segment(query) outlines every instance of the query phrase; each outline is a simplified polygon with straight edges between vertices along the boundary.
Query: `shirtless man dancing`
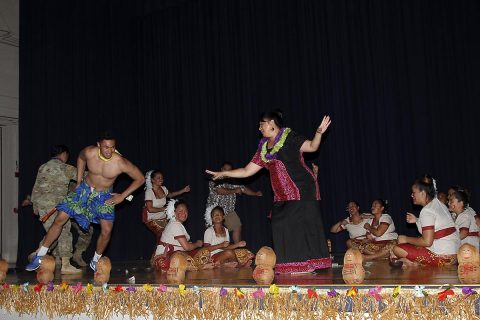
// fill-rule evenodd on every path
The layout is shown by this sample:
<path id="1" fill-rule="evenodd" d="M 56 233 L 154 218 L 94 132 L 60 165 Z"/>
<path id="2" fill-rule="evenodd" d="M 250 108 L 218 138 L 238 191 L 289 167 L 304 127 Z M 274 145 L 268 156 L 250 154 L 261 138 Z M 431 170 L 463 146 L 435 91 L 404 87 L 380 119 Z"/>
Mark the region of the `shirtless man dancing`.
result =
<path id="1" fill-rule="evenodd" d="M 109 242 L 114 220 L 114 206 L 122 202 L 128 196 L 144 183 L 143 173 L 134 165 L 115 150 L 116 139 L 108 134 L 105 134 L 99 138 L 96 146 L 89 146 L 82 150 L 77 159 L 77 186 L 74 192 L 70 193 L 63 202 L 57 205 L 58 215 L 46 234 L 43 245 L 26 268 L 27 272 L 35 270 L 40 266 L 43 257 L 48 251 L 49 247 L 59 236 L 65 223 L 71 218 L 75 219 L 84 230 L 88 230 L 90 223 L 101 224 L 101 233 L 97 242 L 96 252 L 90 263 L 91 270 L 96 271 L 96 265 Z M 119 194 L 112 192 L 112 186 L 118 176 L 123 173 L 129 175 L 133 180 L 129 187 Z M 86 177 L 82 179 L 87 165 L 88 171 Z"/>

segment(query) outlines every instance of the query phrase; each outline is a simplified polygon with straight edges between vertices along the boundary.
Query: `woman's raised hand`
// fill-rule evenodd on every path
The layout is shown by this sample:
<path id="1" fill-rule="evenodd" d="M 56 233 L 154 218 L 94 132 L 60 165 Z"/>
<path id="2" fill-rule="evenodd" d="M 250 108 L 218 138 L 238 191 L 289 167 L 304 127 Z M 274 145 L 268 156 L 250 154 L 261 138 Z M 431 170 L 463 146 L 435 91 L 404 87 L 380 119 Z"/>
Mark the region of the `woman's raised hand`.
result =
<path id="1" fill-rule="evenodd" d="M 329 116 L 324 116 L 322 121 L 318 128 L 317 128 L 316 132 L 322 134 L 325 132 L 331 123 L 331 120 Z"/>

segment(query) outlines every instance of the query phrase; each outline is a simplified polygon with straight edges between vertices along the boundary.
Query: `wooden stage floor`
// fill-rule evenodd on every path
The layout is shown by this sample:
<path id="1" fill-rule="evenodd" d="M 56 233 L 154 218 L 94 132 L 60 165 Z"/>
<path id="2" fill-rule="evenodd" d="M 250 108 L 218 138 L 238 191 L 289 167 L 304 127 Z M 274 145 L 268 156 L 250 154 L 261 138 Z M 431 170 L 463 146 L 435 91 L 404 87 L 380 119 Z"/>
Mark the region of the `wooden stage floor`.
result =
<path id="1" fill-rule="evenodd" d="M 363 285 L 374 285 L 389 286 L 400 285 L 404 286 L 415 285 L 443 285 L 447 284 L 460 285 L 457 275 L 457 267 L 439 268 L 412 268 L 406 269 L 390 267 L 386 259 L 363 264 L 366 274 Z M 241 269 L 219 269 L 194 272 L 187 272 L 184 285 L 190 285 L 216 287 L 233 287 L 238 286 L 245 287 L 256 286 L 255 282 L 252 277 L 253 268 L 245 268 Z M 114 285 L 131 283 L 133 276 L 135 285 L 152 284 L 167 284 L 165 273 L 153 271 L 148 261 L 130 261 L 128 262 L 114 262 L 112 268 L 109 284 Z M 320 270 L 315 273 L 299 274 L 276 275 L 274 281 L 278 286 L 290 286 L 294 285 L 322 287 L 341 286 L 345 284 L 342 278 L 342 267 L 336 267 L 328 269 Z M 84 284 L 93 283 L 93 273 L 87 266 L 82 274 L 72 275 L 60 275 L 58 268 L 55 274 L 54 284 L 61 284 L 64 280 L 73 285 L 80 281 Z M 35 273 L 16 269 L 10 269 L 7 275 L 6 282 L 11 284 L 36 283 Z M 334 262 L 344 257 L 337 256 Z"/>

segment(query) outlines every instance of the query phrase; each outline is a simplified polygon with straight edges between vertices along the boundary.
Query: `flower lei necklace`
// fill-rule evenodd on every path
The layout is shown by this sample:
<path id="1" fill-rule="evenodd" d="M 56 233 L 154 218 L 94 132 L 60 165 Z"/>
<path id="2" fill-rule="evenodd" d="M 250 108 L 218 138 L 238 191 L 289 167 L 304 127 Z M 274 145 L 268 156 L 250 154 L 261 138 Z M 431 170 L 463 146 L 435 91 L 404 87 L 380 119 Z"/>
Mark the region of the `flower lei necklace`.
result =
<path id="1" fill-rule="evenodd" d="M 104 157 L 101 153 L 100 148 L 98 150 L 98 155 L 101 160 L 105 162 L 107 162 L 113 159 L 113 153 L 112 156 L 109 158 Z"/>
<path id="2" fill-rule="evenodd" d="M 262 160 L 266 163 L 270 162 L 272 160 L 276 159 L 278 151 L 282 148 L 287 137 L 291 131 L 291 129 L 289 128 L 281 128 L 274 141 L 274 145 L 271 151 L 267 153 L 267 150 L 268 138 L 263 138 L 260 140 L 259 147 L 261 150 L 260 155 Z"/>

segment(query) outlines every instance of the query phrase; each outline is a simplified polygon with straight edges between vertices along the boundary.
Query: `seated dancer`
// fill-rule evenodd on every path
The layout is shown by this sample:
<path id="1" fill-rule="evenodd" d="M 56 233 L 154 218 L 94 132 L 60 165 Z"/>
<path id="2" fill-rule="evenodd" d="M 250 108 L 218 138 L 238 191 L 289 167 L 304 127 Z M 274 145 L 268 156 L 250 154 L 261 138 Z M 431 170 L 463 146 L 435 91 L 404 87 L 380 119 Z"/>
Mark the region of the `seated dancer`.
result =
<path id="1" fill-rule="evenodd" d="M 364 255 L 364 261 L 373 260 L 379 258 L 388 258 L 390 251 L 397 243 L 398 234 L 395 231 L 395 226 L 392 218 L 389 214 L 385 213 L 386 205 L 385 201 L 381 199 L 377 199 L 373 201 L 371 210 L 374 218 L 371 224 L 367 223 L 364 227 L 368 232 L 367 237 L 370 241 L 365 245 L 363 253 Z"/>
<path id="2" fill-rule="evenodd" d="M 178 191 L 169 193 L 168 189 L 163 185 L 164 179 L 163 174 L 158 170 L 147 171 L 145 178 L 145 183 L 146 187 L 145 196 L 145 206 L 142 215 L 142 222 L 155 234 L 157 246 L 159 244 L 162 233 L 168 223 L 166 213 L 166 198 L 173 198 L 182 194 L 190 191 L 190 187 L 188 185 Z"/>
<path id="3" fill-rule="evenodd" d="M 349 217 L 338 222 L 330 228 L 330 232 L 334 233 L 338 233 L 344 230 L 348 231 L 350 239 L 347 240 L 347 247 L 357 249 L 363 252 L 365 246 L 367 241 L 367 232 L 364 227 L 366 223 L 367 224 L 372 222 L 372 219 L 370 218 L 363 217 L 360 212 L 360 207 L 356 201 L 350 201 L 347 206 L 347 210 L 349 213 Z"/>
<path id="4" fill-rule="evenodd" d="M 450 198 L 449 203 L 449 208 L 452 213 L 455 213 L 456 217 L 455 224 L 460 236 L 461 245 L 468 243 L 472 245 L 478 249 L 480 244 L 479 241 L 479 232 L 480 228 L 477 226 L 475 216 L 477 215 L 471 210 L 467 210 L 469 202 L 469 193 L 465 190 L 460 189 L 453 192 Z"/>
<path id="5" fill-rule="evenodd" d="M 440 190 L 437 194 L 437 197 L 440 202 L 447 206 L 448 206 L 448 196 L 445 192 L 441 191 Z"/>
<path id="6" fill-rule="evenodd" d="M 466 190 L 465 188 L 459 185 L 452 185 L 454 186 L 450 186 L 447 193 L 448 195 L 448 201 L 450 201 L 452 199 L 453 195 L 456 191 L 463 190 L 463 191 Z M 474 209 L 470 207 L 469 203 L 465 208 L 464 210 L 475 216 L 477 221 L 479 218 Z M 456 213 L 450 210 L 453 218 L 456 220 Z M 480 227 L 480 222 L 479 225 Z"/>
<path id="7" fill-rule="evenodd" d="M 207 207 L 211 207 L 214 205 L 219 205 L 224 209 L 225 215 L 225 221 L 224 223 L 228 230 L 232 232 L 233 243 L 238 243 L 241 239 L 242 223 L 236 209 L 236 205 L 237 195 L 245 194 L 245 195 L 261 197 L 263 194 L 259 191 L 254 191 L 248 187 L 243 185 L 238 181 L 234 179 L 229 179 L 221 181 L 209 181 L 209 194 L 207 200 Z M 221 168 L 221 171 L 233 170 L 233 165 L 228 162 L 224 162 Z"/>
<path id="8" fill-rule="evenodd" d="M 436 197 L 436 181 L 431 177 L 427 175 L 415 181 L 412 187 L 412 192 L 411 196 L 415 205 L 419 205 L 423 207 L 418 218 L 411 213 L 407 213 L 406 219 L 408 223 L 416 223 L 418 231 L 421 233 L 421 237 L 410 237 L 403 235 L 398 236 L 398 245 L 393 248 L 392 258 L 396 257 L 403 261 L 403 267 L 423 265 L 434 266 L 454 265 L 457 261 L 457 253 L 460 243 L 460 239 L 453 220 L 447 208 Z"/>
<path id="9" fill-rule="evenodd" d="M 205 220 L 208 227 L 204 234 L 204 245 L 210 252 L 214 265 L 220 267 L 243 267 L 250 266 L 255 255 L 247 249 L 241 248 L 246 246 L 246 241 L 240 241 L 234 244 L 230 244 L 230 238 L 228 230 L 223 224 L 225 219 L 224 209 L 218 205 L 214 207 L 207 207 L 205 214 Z"/>
<path id="10" fill-rule="evenodd" d="M 175 200 L 173 199 L 169 201 L 167 208 L 167 218 L 170 220 L 162 234 L 161 239 L 152 258 L 151 263 L 155 270 L 168 271 L 170 263 L 170 258 L 175 251 L 180 251 L 185 253 L 188 263 L 187 271 L 197 270 L 213 268 L 213 263 L 211 263 L 210 253 L 208 249 L 203 248 L 203 242 L 199 239 L 195 243 L 190 242 L 190 237 L 183 224 L 188 218 L 188 208 L 187 203 L 183 200 Z"/>
<path id="11" fill-rule="evenodd" d="M 95 271 L 97 263 L 109 243 L 115 217 L 114 211 L 115 205 L 120 204 L 128 196 L 144 183 L 144 177 L 138 168 L 116 151 L 116 139 L 106 132 L 98 140 L 96 146 L 88 146 L 81 151 L 77 159 L 77 186 L 74 192 L 68 194 L 62 203 L 56 206 L 58 213 L 53 223 L 45 236 L 43 244 L 33 258 L 32 262 L 25 267 L 28 272 L 39 268 L 43 257 L 48 251 L 53 242 L 58 238 L 64 225 L 73 217 L 83 229 L 87 231 L 91 223 L 101 224 L 101 231 L 94 256 L 90 263 L 91 269 Z M 134 181 L 121 193 L 112 193 L 112 187 L 117 177 L 124 172 Z M 83 179 L 86 166 L 89 170 L 87 174 Z"/>

